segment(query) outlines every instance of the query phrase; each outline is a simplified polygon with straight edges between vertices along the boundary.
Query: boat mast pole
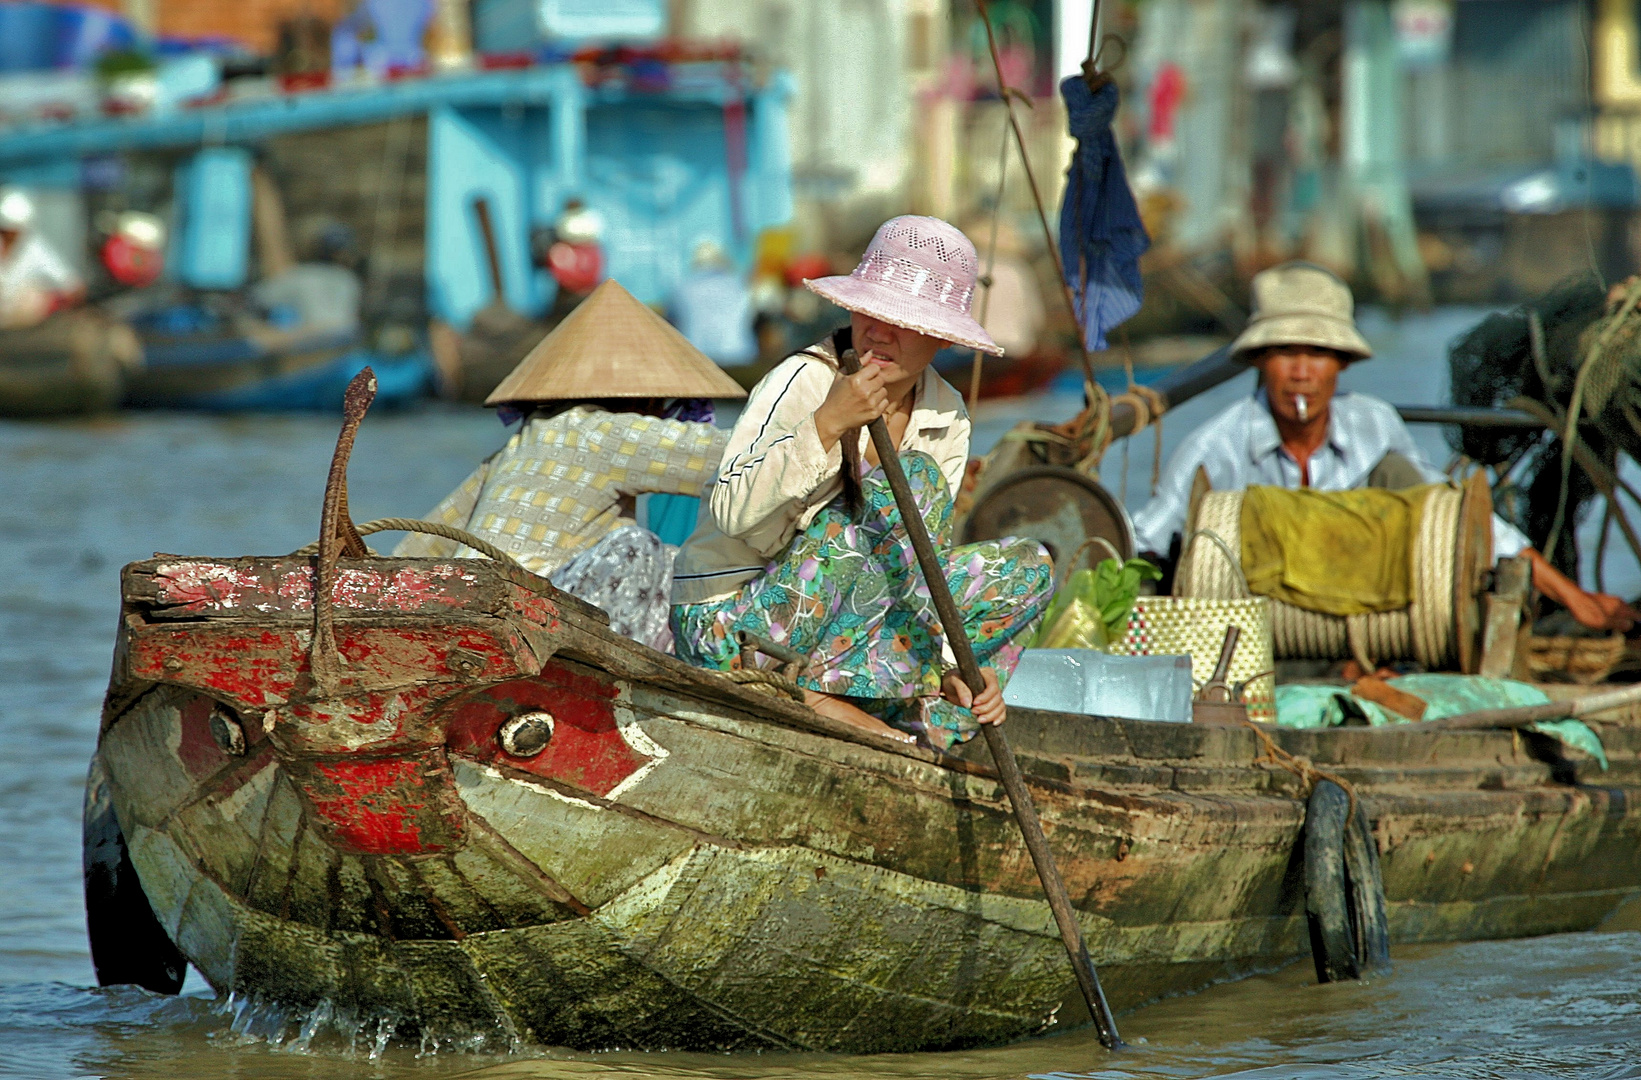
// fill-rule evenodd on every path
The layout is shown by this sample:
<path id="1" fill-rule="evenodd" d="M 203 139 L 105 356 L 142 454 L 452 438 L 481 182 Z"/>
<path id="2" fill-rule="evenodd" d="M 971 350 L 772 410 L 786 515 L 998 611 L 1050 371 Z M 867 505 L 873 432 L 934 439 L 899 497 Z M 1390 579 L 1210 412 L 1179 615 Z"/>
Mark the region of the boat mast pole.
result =
<path id="1" fill-rule="evenodd" d="M 1092 384 L 1096 381 L 1083 325 L 1055 235 L 1046 215 L 1044 203 L 1022 130 L 1013 109 L 1013 97 L 1018 96 L 1030 106 L 1030 99 L 1006 83 L 986 0 L 976 0 L 978 12 L 984 28 L 989 52 L 998 84 L 998 89 L 1018 151 L 1044 237 L 1045 245 L 1051 256 L 1071 320 L 1075 326 L 1078 354 L 1086 382 Z"/>
<path id="2" fill-rule="evenodd" d="M 997 725 L 982 723 L 981 728 L 1047 898 L 1101 1043 L 1110 1050 L 1124 1047 L 1065 886 L 1047 842 L 1034 804 L 1009 743 Z M 964 627 L 964 620 L 953 599 L 939 559 L 900 462 L 898 449 L 881 416 L 867 426 L 938 614 L 944 634 L 956 658 L 960 675 L 977 696 L 986 685 Z M 860 371 L 859 356 L 851 348 L 840 356 L 840 367 L 849 376 Z"/>

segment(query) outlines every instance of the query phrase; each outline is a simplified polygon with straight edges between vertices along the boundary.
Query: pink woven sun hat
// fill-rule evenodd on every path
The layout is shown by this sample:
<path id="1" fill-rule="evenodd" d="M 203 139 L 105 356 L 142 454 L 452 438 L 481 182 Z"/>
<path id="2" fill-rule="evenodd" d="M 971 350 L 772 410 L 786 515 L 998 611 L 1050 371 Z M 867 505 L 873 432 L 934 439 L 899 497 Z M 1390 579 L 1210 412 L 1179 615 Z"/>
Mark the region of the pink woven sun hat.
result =
<path id="1" fill-rule="evenodd" d="M 1005 352 L 969 314 L 978 276 L 978 258 L 973 244 L 961 231 L 941 219 L 909 215 L 892 218 L 879 227 L 857 268 L 849 275 L 804 280 L 806 287 L 840 307 L 936 338 L 999 356 Z"/>

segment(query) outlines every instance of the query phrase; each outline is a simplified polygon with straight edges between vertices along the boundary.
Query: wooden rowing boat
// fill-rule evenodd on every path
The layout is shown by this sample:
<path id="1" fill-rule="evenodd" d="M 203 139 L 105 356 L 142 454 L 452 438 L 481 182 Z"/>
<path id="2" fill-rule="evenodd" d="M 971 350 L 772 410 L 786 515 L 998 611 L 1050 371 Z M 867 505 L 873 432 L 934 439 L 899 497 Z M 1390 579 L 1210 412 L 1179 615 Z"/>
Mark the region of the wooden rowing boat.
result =
<path id="1" fill-rule="evenodd" d="M 118 406 L 126 379 L 142 367 L 143 350 L 132 331 L 93 308 L 81 308 L 58 313 L 38 325 L 26 328 L 0 329 L 0 417 L 50 417 L 106 412 Z"/>
<path id="2" fill-rule="evenodd" d="M 523 589 L 487 560 L 342 559 L 332 594 L 342 671 L 332 694 L 320 693 L 310 672 L 315 559 L 162 557 L 126 567 L 117 651 L 87 801 L 88 908 L 99 973 L 174 989 L 175 946 L 217 989 L 302 1014 L 371 1018 L 405 1036 L 533 1041 L 582 1048 L 802 1048 L 857 1053 L 992 1045 L 1087 1020 L 1034 871 L 982 748 L 947 757 L 839 725 L 791 702 L 689 667 L 609 632 L 597 611 L 549 588 Z M 1014 710 L 1008 728 L 1115 1008 L 1290 962 L 1309 953 L 1303 891 L 1304 786 L 1246 728 L 1155 723 Z M 1641 729 L 1623 714 L 1602 727 L 1611 770 L 1563 757 L 1552 740 L 1513 732 L 1392 730 L 1270 731 L 1278 745 L 1351 782 L 1374 823 L 1394 943 L 1507 937 L 1587 929 L 1641 912 Z"/>

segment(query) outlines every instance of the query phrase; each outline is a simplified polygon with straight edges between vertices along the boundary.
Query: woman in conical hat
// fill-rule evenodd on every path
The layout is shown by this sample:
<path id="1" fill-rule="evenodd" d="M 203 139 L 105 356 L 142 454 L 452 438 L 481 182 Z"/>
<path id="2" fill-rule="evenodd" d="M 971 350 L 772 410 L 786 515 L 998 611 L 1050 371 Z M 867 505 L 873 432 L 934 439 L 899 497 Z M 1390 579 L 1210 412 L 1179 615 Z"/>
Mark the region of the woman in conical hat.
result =
<path id="1" fill-rule="evenodd" d="M 426 517 L 483 536 L 559 587 L 608 611 L 612 629 L 663 651 L 671 649 L 667 618 L 674 549 L 635 522 L 636 497 L 647 492 L 698 496 L 717 470 L 728 433 L 713 426 L 711 399 L 745 397 L 744 391 L 666 322 L 613 281 L 606 281 L 530 352 L 485 402 L 501 409 L 504 420 L 523 417 L 519 430 Z M 397 546 L 395 555 L 458 557 L 478 554 L 446 540 L 413 536 Z"/>
<path id="2" fill-rule="evenodd" d="M 949 223 L 928 217 L 898 217 L 883 224 L 852 275 L 806 281 L 808 288 L 851 312 L 850 326 L 785 360 L 757 384 L 731 436 L 701 524 L 680 553 L 673 587 L 673 627 L 678 657 L 700 666 L 727 670 L 738 662 L 738 632 L 751 632 L 808 655 L 810 666 L 799 680 L 816 711 L 880 732 L 888 731 L 947 747 L 1004 718 L 1001 690 L 1041 617 L 1053 582 L 1049 558 L 1036 541 L 1009 540 L 950 547 L 953 503 L 968 460 L 970 424 L 960 396 L 928 366 L 938 349 L 954 343 L 1000 355 L 1002 351 L 969 313 L 979 265 L 972 243 Z M 933 539 L 942 550 L 949 582 L 989 685 L 976 697 L 957 675 L 925 583 L 863 425 L 884 418 Z M 863 370 L 847 378 L 838 371 L 838 355 L 852 346 L 859 353 Z"/>

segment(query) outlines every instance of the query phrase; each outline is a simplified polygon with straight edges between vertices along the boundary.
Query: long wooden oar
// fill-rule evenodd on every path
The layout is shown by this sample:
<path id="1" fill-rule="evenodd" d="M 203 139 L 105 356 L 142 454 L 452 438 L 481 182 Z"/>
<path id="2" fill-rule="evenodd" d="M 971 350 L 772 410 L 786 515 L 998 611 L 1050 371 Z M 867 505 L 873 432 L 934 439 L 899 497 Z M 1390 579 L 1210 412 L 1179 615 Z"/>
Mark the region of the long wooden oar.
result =
<path id="1" fill-rule="evenodd" d="M 1591 694 L 1581 698 L 1531 705 L 1472 711 L 1438 719 L 1407 724 L 1388 724 L 1371 729 L 1381 732 L 1508 729 L 1528 726 L 1534 723 L 1581 717 L 1591 713 L 1641 703 L 1641 684 Z"/>
<path id="2" fill-rule="evenodd" d="M 996 725 L 982 724 L 981 728 L 1053 913 L 1079 985 L 1103 1045 L 1113 1050 L 1123 1045 L 1064 885 L 1045 837 L 1034 804 L 1007 740 Z M 977 696 L 986 685 L 964 628 L 964 620 L 953 599 L 940 562 L 901 465 L 896 446 L 882 418 L 871 421 L 868 428 L 941 621 L 964 681 Z M 851 376 L 861 369 L 856 351 L 847 349 L 839 360 L 844 371 Z"/>

